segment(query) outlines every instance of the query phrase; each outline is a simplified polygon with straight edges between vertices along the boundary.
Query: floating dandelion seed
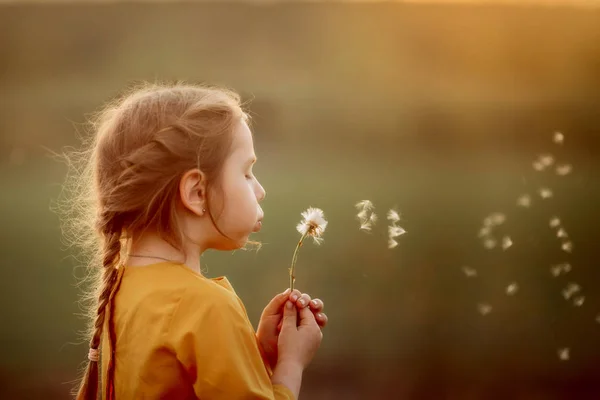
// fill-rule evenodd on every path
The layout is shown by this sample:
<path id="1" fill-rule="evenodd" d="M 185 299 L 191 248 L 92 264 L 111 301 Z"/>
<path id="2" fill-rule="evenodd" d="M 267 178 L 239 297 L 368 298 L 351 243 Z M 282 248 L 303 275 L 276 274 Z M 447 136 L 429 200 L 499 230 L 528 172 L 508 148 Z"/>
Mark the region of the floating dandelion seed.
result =
<path id="1" fill-rule="evenodd" d="M 563 296 L 566 300 L 569 300 L 574 294 L 578 293 L 581 289 L 581 288 L 578 284 L 574 283 L 569 283 L 563 290 L 562 292 Z"/>
<path id="2" fill-rule="evenodd" d="M 585 297 L 583 296 L 579 296 L 575 298 L 574 297 L 573 303 L 574 305 L 579 307 L 583 305 L 585 300 Z"/>
<path id="3" fill-rule="evenodd" d="M 545 199 L 550 198 L 553 196 L 553 192 L 548 188 L 540 188 L 539 190 L 539 194 L 542 199 Z"/>
<path id="4" fill-rule="evenodd" d="M 368 215 L 368 211 L 366 209 L 362 209 L 357 215 L 358 218 L 361 219 L 368 220 L 369 216 Z"/>
<path id="5" fill-rule="evenodd" d="M 523 207 L 527 208 L 531 206 L 531 196 L 526 194 L 521 196 L 517 199 L 517 205 Z"/>
<path id="6" fill-rule="evenodd" d="M 363 200 L 356 203 L 355 207 L 360 210 L 372 210 L 374 207 L 373 203 L 369 200 Z"/>
<path id="7" fill-rule="evenodd" d="M 473 268 L 467 266 L 463 266 L 462 269 L 464 273 L 467 277 L 476 277 L 477 275 L 477 271 Z"/>
<path id="8" fill-rule="evenodd" d="M 484 316 L 488 314 L 492 311 L 492 306 L 489 304 L 485 303 L 481 303 L 477 305 L 477 306 L 479 313 L 483 315 Z"/>
<path id="9" fill-rule="evenodd" d="M 479 232 L 478 237 L 482 238 L 483 237 L 487 236 L 491 234 L 491 227 L 487 226 L 485 226 L 481 228 Z"/>
<path id="10" fill-rule="evenodd" d="M 545 165 L 541 162 L 538 160 L 537 160 L 532 163 L 533 168 L 537 171 L 543 171 L 545 169 Z"/>
<path id="11" fill-rule="evenodd" d="M 404 234 L 406 231 L 402 228 L 398 226 L 389 226 L 388 229 L 388 233 L 390 238 L 394 238 Z"/>
<path id="12" fill-rule="evenodd" d="M 558 165 L 556 168 L 556 174 L 560 176 L 564 176 L 570 174 L 572 171 L 572 166 L 569 164 L 561 164 L 563 165 Z"/>
<path id="13" fill-rule="evenodd" d="M 393 223 L 399 222 L 400 220 L 400 215 L 396 210 L 392 209 L 390 209 L 387 214 L 387 219 Z"/>
<path id="14" fill-rule="evenodd" d="M 368 200 L 362 200 L 355 204 L 355 206 L 359 211 L 357 217 L 360 223 L 360 229 L 367 232 L 371 232 L 372 226 L 377 222 L 377 216 L 374 212 L 374 206 L 372 202 Z"/>
<path id="15" fill-rule="evenodd" d="M 554 162 L 554 157 L 550 154 L 543 154 L 539 156 L 539 162 L 546 167 L 551 166 Z"/>
<path id="16" fill-rule="evenodd" d="M 507 286 L 506 290 L 506 294 L 509 295 L 514 295 L 518 290 L 518 284 L 515 282 L 514 282 Z"/>
<path id="17" fill-rule="evenodd" d="M 491 220 L 492 218 L 492 223 L 495 225 L 499 225 L 503 224 L 506 220 L 506 215 L 502 213 L 497 212 L 490 215 Z"/>
<path id="18" fill-rule="evenodd" d="M 558 132 L 554 132 L 553 139 L 554 143 L 559 144 L 563 144 L 564 140 L 564 134 L 560 132 L 556 131 Z"/>
<path id="19" fill-rule="evenodd" d="M 569 241 L 562 243 L 561 248 L 564 251 L 568 253 L 571 253 L 573 249 L 573 243 Z"/>
<path id="20" fill-rule="evenodd" d="M 566 238 L 569 236 L 564 228 L 560 228 L 557 232 L 557 237 L 562 238 Z"/>
<path id="21" fill-rule="evenodd" d="M 388 248 L 390 249 L 395 248 L 398 244 L 398 242 L 393 239 L 390 238 L 388 241 Z"/>
<path id="22" fill-rule="evenodd" d="M 563 264 L 554 265 L 550 268 L 552 275 L 556 277 L 560 275 L 562 274 L 560 273 L 565 273 L 565 274 L 571 271 L 571 265 L 568 263 L 561 263 Z"/>
<path id="23" fill-rule="evenodd" d="M 487 238 L 483 241 L 483 245 L 486 249 L 490 250 L 493 249 L 497 246 L 497 242 L 495 239 L 491 238 Z"/>
<path id="24" fill-rule="evenodd" d="M 549 224 L 551 228 L 555 228 L 559 226 L 560 226 L 560 219 L 557 217 L 555 216 L 551 218 Z"/>
<path id="25" fill-rule="evenodd" d="M 557 352 L 558 356 L 561 361 L 565 361 L 569 360 L 570 356 L 570 349 L 568 348 L 562 348 L 557 350 L 559 351 Z"/>
<path id="26" fill-rule="evenodd" d="M 289 270 L 290 274 L 290 290 L 294 290 L 295 275 L 294 274 L 299 249 L 302 245 L 305 238 L 308 236 L 312 237 L 315 243 L 319 244 L 323 241 L 322 236 L 328 223 L 325 219 L 323 211 L 320 209 L 312 207 L 301 213 L 303 220 L 298 224 L 296 228 L 302 235 L 295 249 L 292 260 L 291 267 Z"/>
<path id="27" fill-rule="evenodd" d="M 596 322 L 599 323 L 600 323 L 600 315 L 599 313 L 596 317 Z"/>
<path id="28" fill-rule="evenodd" d="M 560 264 L 562 268 L 563 272 L 567 273 L 571 271 L 571 265 L 568 263 L 562 263 L 564 264 Z"/>
<path id="29" fill-rule="evenodd" d="M 503 250 L 507 250 L 508 248 L 512 246 L 513 243 L 510 237 L 508 236 L 504 236 L 502 240 L 502 246 Z"/>
<path id="30" fill-rule="evenodd" d="M 484 228 L 485 227 L 492 227 L 493 225 L 493 221 L 491 217 L 486 217 L 483 221 Z"/>

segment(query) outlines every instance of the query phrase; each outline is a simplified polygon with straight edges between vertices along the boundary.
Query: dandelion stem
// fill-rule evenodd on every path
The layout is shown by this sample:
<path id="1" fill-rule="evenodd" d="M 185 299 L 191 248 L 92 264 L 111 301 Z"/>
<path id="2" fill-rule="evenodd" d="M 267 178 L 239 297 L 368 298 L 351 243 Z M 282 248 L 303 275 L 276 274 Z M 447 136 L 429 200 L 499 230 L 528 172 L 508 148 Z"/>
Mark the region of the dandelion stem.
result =
<path id="1" fill-rule="evenodd" d="M 299 249 L 302 245 L 303 241 L 308 235 L 310 230 L 308 228 L 305 233 L 302 236 L 297 245 L 293 254 L 292 262 L 290 270 L 290 291 L 293 291 L 294 289 L 295 276 L 294 275 L 295 266 Z"/>

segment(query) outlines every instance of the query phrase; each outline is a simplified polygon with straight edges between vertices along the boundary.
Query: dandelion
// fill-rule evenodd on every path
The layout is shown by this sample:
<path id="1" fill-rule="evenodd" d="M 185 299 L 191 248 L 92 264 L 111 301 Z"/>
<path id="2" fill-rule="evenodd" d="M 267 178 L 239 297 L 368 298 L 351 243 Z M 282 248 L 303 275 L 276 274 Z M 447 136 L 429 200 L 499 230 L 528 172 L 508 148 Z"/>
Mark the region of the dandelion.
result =
<path id="1" fill-rule="evenodd" d="M 569 164 L 561 164 L 563 165 L 558 165 L 555 170 L 557 175 L 562 176 L 568 175 L 568 174 L 572 172 L 572 166 Z"/>
<path id="2" fill-rule="evenodd" d="M 495 239 L 491 238 L 487 238 L 483 241 L 483 245 L 486 249 L 490 250 L 495 248 L 497 244 L 497 242 Z"/>
<path id="3" fill-rule="evenodd" d="M 464 273 L 467 277 L 476 277 L 477 275 L 477 271 L 473 268 L 467 266 L 463 266 L 462 269 Z"/>
<path id="4" fill-rule="evenodd" d="M 559 226 L 560 226 L 560 219 L 557 217 L 555 216 L 551 218 L 549 224 L 551 228 L 555 228 Z"/>
<path id="5" fill-rule="evenodd" d="M 562 348 L 557 350 L 559 351 L 557 352 L 558 356 L 561 361 L 565 361 L 569 360 L 570 356 L 570 349 L 568 348 Z"/>
<path id="6" fill-rule="evenodd" d="M 527 208 L 531 206 L 531 196 L 527 194 L 524 194 L 517 199 L 517 205 L 523 207 Z"/>
<path id="7" fill-rule="evenodd" d="M 553 196 L 553 192 L 548 188 L 540 188 L 539 190 L 539 194 L 542 199 L 545 199 L 550 198 Z"/>
<path id="8" fill-rule="evenodd" d="M 558 131 L 556 132 L 554 132 L 553 138 L 553 142 L 557 144 L 563 144 L 564 140 L 564 134 Z"/>
<path id="9" fill-rule="evenodd" d="M 479 313 L 483 315 L 484 316 L 488 314 L 492 311 L 492 306 L 489 304 L 485 303 L 481 303 L 477 305 L 477 306 Z"/>
<path id="10" fill-rule="evenodd" d="M 502 246 L 503 250 L 507 250 L 508 248 L 512 246 L 513 243 L 510 237 L 508 236 L 504 236 L 502 240 Z"/>
<path id="11" fill-rule="evenodd" d="M 582 306 L 585 300 L 585 297 L 583 296 L 579 296 L 575 298 L 574 297 L 573 303 L 574 305 L 579 307 Z"/>
<path id="12" fill-rule="evenodd" d="M 561 248 L 564 251 L 568 253 L 571 253 L 573 249 L 573 243 L 569 241 L 562 243 Z"/>
<path id="13" fill-rule="evenodd" d="M 518 290 L 518 285 L 516 282 L 512 282 L 506 289 L 506 294 L 509 295 L 514 295 Z"/>
<path id="14" fill-rule="evenodd" d="M 394 209 L 390 209 L 387 214 L 387 219 L 392 222 L 390 223 L 395 223 L 400 221 L 400 214 L 396 211 Z"/>
<path id="15" fill-rule="evenodd" d="M 302 235 L 295 249 L 292 260 L 291 268 L 289 269 L 290 275 L 290 289 L 293 290 L 294 288 L 295 277 L 294 273 L 299 249 L 302 245 L 305 238 L 308 236 L 312 237 L 316 244 L 319 244 L 323 241 L 322 236 L 328 223 L 325 219 L 323 211 L 317 208 L 309 208 L 300 214 L 304 219 L 298 224 L 296 228 L 301 235 Z"/>
<path id="16" fill-rule="evenodd" d="M 560 228 L 557 232 L 557 237 L 562 238 L 566 238 L 569 236 L 564 228 Z"/>

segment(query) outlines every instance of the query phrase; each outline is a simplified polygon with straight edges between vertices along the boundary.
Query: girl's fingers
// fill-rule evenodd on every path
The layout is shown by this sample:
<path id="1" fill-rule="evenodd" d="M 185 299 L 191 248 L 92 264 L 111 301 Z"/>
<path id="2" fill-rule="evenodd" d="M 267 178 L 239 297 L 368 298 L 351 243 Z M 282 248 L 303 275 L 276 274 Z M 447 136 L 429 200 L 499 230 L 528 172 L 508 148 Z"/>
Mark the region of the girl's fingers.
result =
<path id="1" fill-rule="evenodd" d="M 289 300 L 293 302 L 294 303 L 298 302 L 297 301 L 301 296 L 302 295 L 300 291 L 296 289 L 294 289 L 289 295 Z"/>
<path id="2" fill-rule="evenodd" d="M 323 328 L 327 325 L 328 319 L 327 315 L 323 313 L 320 312 L 315 315 L 316 320 L 318 325 L 322 328 Z"/>
<path id="3" fill-rule="evenodd" d="M 310 305 L 311 309 L 315 312 L 319 312 L 323 310 L 324 306 L 324 304 L 322 300 L 320 299 L 313 299 L 310 303 Z"/>
<path id="4" fill-rule="evenodd" d="M 309 305 L 311 301 L 311 297 L 307 294 L 305 293 L 301 295 L 296 304 L 298 308 L 302 309 L 308 306 L 310 306 Z"/>

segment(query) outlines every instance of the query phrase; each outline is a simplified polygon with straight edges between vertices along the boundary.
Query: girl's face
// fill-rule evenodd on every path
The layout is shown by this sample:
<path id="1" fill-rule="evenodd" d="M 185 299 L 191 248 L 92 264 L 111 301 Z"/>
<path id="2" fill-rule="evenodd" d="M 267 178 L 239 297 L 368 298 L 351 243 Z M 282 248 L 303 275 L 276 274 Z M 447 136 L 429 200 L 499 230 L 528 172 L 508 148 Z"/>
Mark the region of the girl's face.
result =
<path id="1" fill-rule="evenodd" d="M 221 210 L 221 212 L 214 212 L 217 225 L 222 232 L 230 238 L 229 243 L 219 243 L 218 248 L 223 249 L 239 248 L 246 243 L 250 234 L 259 231 L 262 225 L 263 211 L 258 203 L 264 199 L 266 192 L 252 172 L 252 168 L 256 160 L 251 132 L 246 122 L 241 119 L 233 133 L 231 152 L 223 167 L 220 183 L 222 195 L 219 202 L 222 207 L 217 207 L 217 211 Z"/>

